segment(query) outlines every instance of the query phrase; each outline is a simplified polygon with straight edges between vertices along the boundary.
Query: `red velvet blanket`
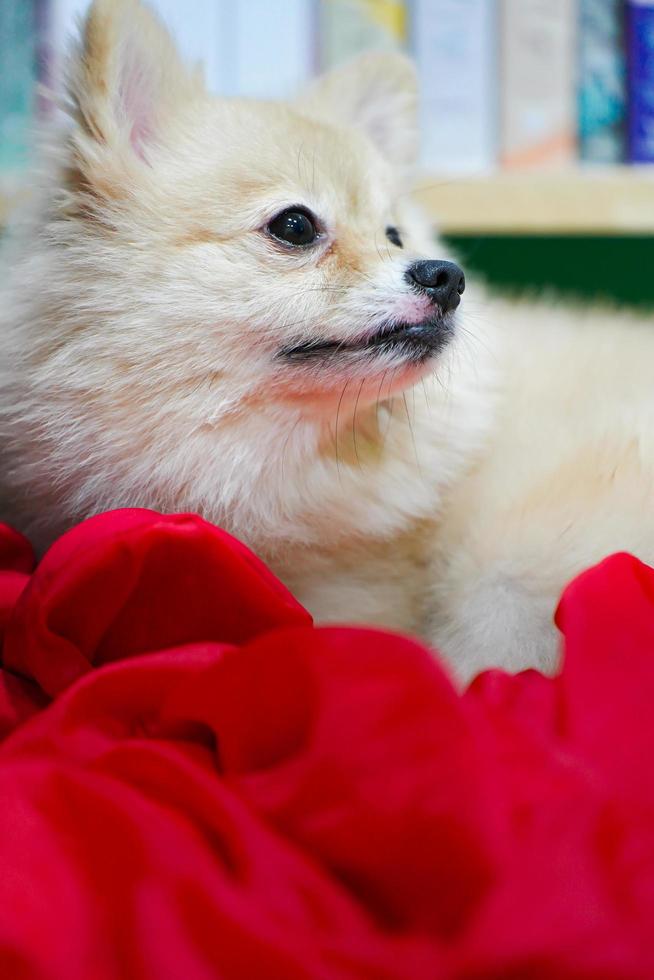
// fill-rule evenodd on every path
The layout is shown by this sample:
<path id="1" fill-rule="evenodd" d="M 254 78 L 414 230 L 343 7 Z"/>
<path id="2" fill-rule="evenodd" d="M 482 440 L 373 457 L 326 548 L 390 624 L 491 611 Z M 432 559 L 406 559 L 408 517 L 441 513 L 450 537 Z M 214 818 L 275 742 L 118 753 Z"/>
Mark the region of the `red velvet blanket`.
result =
<path id="1" fill-rule="evenodd" d="M 531 671 L 515 677 L 489 671 L 461 695 L 429 652 L 411 640 L 367 629 L 313 628 L 310 617 L 245 547 L 199 518 L 131 510 L 93 518 L 58 541 L 33 574 L 28 543 L 5 527 L 0 528 L 0 632 L 4 631 L 0 721 L 0 977 L 81 980 L 167 980 L 335 978 L 654 978 L 654 572 L 628 556 L 614 556 L 572 583 L 557 612 L 567 651 L 561 675 L 551 681 Z"/>

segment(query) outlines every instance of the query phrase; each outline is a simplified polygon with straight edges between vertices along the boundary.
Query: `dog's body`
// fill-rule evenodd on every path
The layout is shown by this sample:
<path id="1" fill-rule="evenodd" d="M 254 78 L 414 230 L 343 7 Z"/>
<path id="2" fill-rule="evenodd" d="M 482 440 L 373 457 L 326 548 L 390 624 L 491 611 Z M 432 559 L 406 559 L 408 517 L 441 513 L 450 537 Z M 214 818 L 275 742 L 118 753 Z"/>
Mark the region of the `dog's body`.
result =
<path id="1" fill-rule="evenodd" d="M 502 367 L 501 396 L 493 435 L 481 460 L 464 481 L 454 487 L 437 536 L 436 564 L 430 575 L 432 591 L 428 635 L 441 644 L 461 675 L 468 677 L 481 667 L 498 663 L 510 670 L 531 666 L 550 671 L 557 662 L 558 639 L 552 618 L 562 589 L 572 577 L 615 551 L 629 551 L 654 564 L 654 390 L 651 380 L 654 357 L 654 331 L 650 320 L 606 310 L 495 301 L 488 308 L 498 327 L 498 357 Z"/>
<path id="2" fill-rule="evenodd" d="M 242 538 L 271 565 L 319 620 L 364 621 L 419 632 L 444 649 L 463 676 L 492 663 L 551 667 L 556 653 L 551 617 L 557 594 L 572 573 L 619 548 L 654 560 L 654 536 L 645 519 L 654 477 L 653 406 L 649 373 L 654 337 L 646 325 L 615 316 L 505 304 L 469 289 L 459 315 L 455 266 L 423 260 L 434 248 L 429 232 L 408 204 L 403 172 L 411 159 L 415 94 L 409 65 L 394 56 L 371 57 L 325 79 L 296 107 L 212 100 L 179 62 L 166 33 L 136 0 L 97 0 L 87 23 L 82 47 L 72 64 L 70 89 L 75 127 L 58 141 L 45 186 L 26 220 L 0 310 L 4 358 L 0 370 L 1 512 L 43 546 L 73 522 L 108 507 L 135 506 L 196 511 Z"/>

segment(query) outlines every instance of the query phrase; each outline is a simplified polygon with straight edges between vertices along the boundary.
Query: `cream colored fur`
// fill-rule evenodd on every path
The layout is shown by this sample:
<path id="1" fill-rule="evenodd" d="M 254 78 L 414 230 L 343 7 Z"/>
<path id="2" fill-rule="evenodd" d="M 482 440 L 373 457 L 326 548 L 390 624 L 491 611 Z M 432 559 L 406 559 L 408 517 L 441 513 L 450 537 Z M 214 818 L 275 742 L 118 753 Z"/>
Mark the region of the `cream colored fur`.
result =
<path id="1" fill-rule="evenodd" d="M 560 592 L 573 576 L 612 553 L 627 550 L 654 565 L 654 323 L 620 312 L 493 301 L 488 310 L 499 328 L 498 359 L 502 366 L 502 397 L 494 434 L 481 462 L 454 490 L 441 525 L 432 574 L 429 634 L 440 643 L 462 676 L 469 677 L 481 667 L 498 663 L 511 670 L 531 666 L 551 671 L 557 662 L 558 640 L 552 619 Z"/>
<path id="2" fill-rule="evenodd" d="M 654 460 L 651 381 L 654 337 L 647 325 L 622 316 L 502 304 L 475 288 L 467 290 L 450 346 L 432 363 L 418 368 L 391 354 L 341 356 L 324 365 L 285 363 L 278 351 L 300 337 L 352 341 L 394 319 L 416 322 L 425 316 L 424 303 L 403 277 L 414 258 L 444 256 L 407 196 L 415 144 L 415 80 L 410 64 L 399 56 L 370 55 L 326 77 L 294 105 L 220 100 L 207 95 L 198 74 L 186 71 L 161 25 L 138 0 L 96 0 L 70 67 L 70 127 L 51 138 L 39 190 L 10 247 L 8 279 L 0 295 L 0 512 L 44 546 L 74 521 L 109 507 L 136 506 L 196 511 L 233 532 L 260 554 L 320 620 L 365 621 L 416 631 L 442 646 L 463 677 L 488 664 L 553 666 L 556 645 L 551 616 L 557 593 L 570 575 L 615 549 L 628 548 L 654 560 L 654 536 L 647 525 Z M 311 253 L 281 251 L 265 233 L 266 223 L 285 207 L 302 204 L 320 217 L 325 237 Z M 389 244 L 383 232 L 389 224 L 401 228 L 404 249 Z"/>

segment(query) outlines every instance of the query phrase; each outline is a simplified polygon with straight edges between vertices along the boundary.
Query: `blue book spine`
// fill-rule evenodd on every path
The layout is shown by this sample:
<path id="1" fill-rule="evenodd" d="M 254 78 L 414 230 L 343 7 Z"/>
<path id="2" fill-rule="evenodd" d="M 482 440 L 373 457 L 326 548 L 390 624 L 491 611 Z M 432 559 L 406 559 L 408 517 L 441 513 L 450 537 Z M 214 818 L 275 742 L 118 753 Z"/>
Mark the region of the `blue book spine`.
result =
<path id="1" fill-rule="evenodd" d="M 584 160 L 600 163 L 614 163 L 624 160 L 626 153 L 625 140 L 626 134 L 627 84 L 624 27 L 624 8 L 622 0 L 580 0 L 579 17 L 579 142 L 580 156 Z"/>
<path id="2" fill-rule="evenodd" d="M 629 93 L 628 156 L 630 161 L 636 163 L 647 163 L 654 162 L 654 0 L 629 0 L 627 12 L 627 45 L 629 69 Z"/>

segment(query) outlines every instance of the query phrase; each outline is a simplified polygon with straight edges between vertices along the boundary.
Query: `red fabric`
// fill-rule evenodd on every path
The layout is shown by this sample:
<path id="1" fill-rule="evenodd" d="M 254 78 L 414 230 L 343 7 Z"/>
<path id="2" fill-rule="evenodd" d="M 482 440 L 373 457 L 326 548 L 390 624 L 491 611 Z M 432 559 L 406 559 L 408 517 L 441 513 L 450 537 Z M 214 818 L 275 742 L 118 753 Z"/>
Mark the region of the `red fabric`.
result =
<path id="1" fill-rule="evenodd" d="M 649 978 L 654 977 L 654 717 L 654 572 L 628 556 L 615 556 L 576 580 L 565 593 L 557 617 L 567 642 L 564 666 L 558 678 L 487 672 L 460 695 L 430 652 L 411 640 L 367 629 L 314 629 L 309 616 L 242 544 L 195 517 L 120 510 L 92 519 L 60 539 L 29 579 L 31 551 L 13 532 L 0 527 L 0 632 L 4 631 L 0 726 L 0 977 L 64 980 L 300 978 Z"/>

